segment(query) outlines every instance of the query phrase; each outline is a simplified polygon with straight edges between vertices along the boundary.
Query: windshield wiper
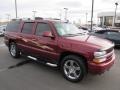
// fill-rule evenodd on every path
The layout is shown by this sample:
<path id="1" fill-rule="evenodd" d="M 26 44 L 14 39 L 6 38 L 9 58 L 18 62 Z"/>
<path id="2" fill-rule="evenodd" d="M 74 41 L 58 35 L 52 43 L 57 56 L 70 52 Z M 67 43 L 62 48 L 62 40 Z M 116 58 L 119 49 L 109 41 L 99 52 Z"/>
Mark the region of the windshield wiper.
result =
<path id="1" fill-rule="evenodd" d="M 85 33 L 77 33 L 75 34 L 79 34 L 83 35 Z"/>
<path id="2" fill-rule="evenodd" d="M 74 36 L 85 35 L 84 33 L 77 33 L 75 34 L 66 34 L 62 36 Z"/>
<path id="3" fill-rule="evenodd" d="M 65 36 L 77 36 L 77 34 L 64 34 L 66 35 L 62 35 Z"/>

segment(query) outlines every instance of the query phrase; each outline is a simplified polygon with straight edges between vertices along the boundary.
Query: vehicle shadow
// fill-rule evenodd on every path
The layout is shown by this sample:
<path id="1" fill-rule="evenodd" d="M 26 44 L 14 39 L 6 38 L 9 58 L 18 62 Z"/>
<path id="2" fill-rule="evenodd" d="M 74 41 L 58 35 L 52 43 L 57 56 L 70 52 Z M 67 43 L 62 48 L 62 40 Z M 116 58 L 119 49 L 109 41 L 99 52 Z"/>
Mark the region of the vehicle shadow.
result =
<path id="1" fill-rule="evenodd" d="M 36 70 L 35 72 L 38 71 L 36 72 L 41 72 L 43 76 L 44 75 L 46 76 L 41 78 L 45 78 L 43 79 L 47 78 L 48 81 L 51 82 L 51 79 L 56 86 L 56 82 L 59 82 L 60 85 L 63 86 L 61 85 L 71 86 L 71 85 L 75 87 L 79 87 L 82 86 L 83 88 L 87 86 L 87 87 L 91 87 L 91 85 L 94 86 L 94 84 L 99 85 L 99 84 L 104 82 L 106 79 L 111 77 L 110 75 L 109 77 L 109 72 L 105 72 L 105 73 L 100 75 L 96 75 L 89 73 L 87 74 L 81 82 L 77 83 L 73 83 L 69 81 L 68 81 L 65 79 L 64 78 L 61 73 L 60 69 L 55 67 L 52 67 L 42 63 L 34 61 L 23 56 L 19 59 L 17 59 L 21 61 L 11 66 L 9 66 L 7 70 L 10 70 L 15 68 L 19 68 L 23 66 L 28 65 L 33 68 L 34 68 L 33 70 L 33 74 L 34 74 L 34 70 Z M 46 80 L 45 83 L 47 82 Z"/>
<path id="2" fill-rule="evenodd" d="M 66 88 L 66 90 L 78 90 L 78 88 L 82 88 L 82 90 L 84 89 L 85 90 L 95 90 L 93 89 L 88 89 L 92 87 L 92 88 L 96 86 L 95 85 L 99 87 L 100 83 L 102 85 L 103 83 L 107 83 L 105 82 L 108 81 L 107 79 L 112 77 L 108 74 L 110 73 L 105 73 L 101 75 L 95 75 L 88 73 L 82 81 L 78 83 L 73 83 L 64 79 L 60 71 L 60 69 L 53 67 L 48 66 L 42 63 L 31 60 L 27 58 L 21 57 L 20 60 L 23 59 L 21 60 L 23 61 L 19 62 L 12 67 L 8 67 L 11 69 L 18 68 L 20 68 L 22 65 L 24 70 L 24 66 L 27 67 L 25 66 L 29 67 L 28 66 L 30 67 L 26 69 L 29 69 L 28 72 L 30 69 L 31 67 L 32 69 L 33 70 L 29 72 L 32 72 L 33 76 L 37 76 L 32 78 L 36 78 L 34 79 L 39 81 L 36 82 L 42 82 L 38 80 L 43 80 L 42 83 L 49 83 L 49 85 L 48 86 L 52 88 L 52 87 L 57 88 L 54 90 L 58 89 L 56 90 L 62 90 L 59 88 Z M 39 77 L 39 75 L 41 76 L 43 77 Z M 42 79 L 37 79 L 40 78 Z"/>
<path id="3" fill-rule="evenodd" d="M 38 62 L 34 61 L 33 60 L 31 64 L 35 67 L 38 68 L 43 71 L 46 72 L 51 76 L 58 77 L 55 79 L 58 79 L 56 80 L 60 82 L 58 83 L 64 83 L 67 84 L 65 83 L 70 84 L 75 84 L 71 82 L 70 82 L 65 79 L 64 78 L 61 73 L 60 69 L 58 68 L 52 67 Z M 89 73 L 88 73 L 82 81 L 78 83 L 74 83 L 77 85 L 83 85 L 83 86 L 88 84 L 89 85 L 95 84 L 95 81 L 97 83 L 98 82 L 102 82 L 106 76 L 105 74 L 100 75 L 96 75 Z"/>

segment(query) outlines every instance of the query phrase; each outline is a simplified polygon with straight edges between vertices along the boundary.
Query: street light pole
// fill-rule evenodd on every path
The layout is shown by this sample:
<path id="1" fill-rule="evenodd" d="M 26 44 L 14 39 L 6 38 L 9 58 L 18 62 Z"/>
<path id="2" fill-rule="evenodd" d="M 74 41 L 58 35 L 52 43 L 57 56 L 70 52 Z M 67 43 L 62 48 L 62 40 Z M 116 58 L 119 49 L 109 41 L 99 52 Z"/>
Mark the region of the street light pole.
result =
<path id="1" fill-rule="evenodd" d="M 33 13 L 33 17 L 35 20 L 35 16 L 37 11 L 32 11 Z"/>
<path id="2" fill-rule="evenodd" d="M 91 30 L 92 32 L 93 24 L 93 17 L 94 5 L 94 0 L 92 0 L 92 6 L 91 17 Z"/>
<path id="3" fill-rule="evenodd" d="M 65 21 L 67 21 L 67 14 L 68 8 L 64 8 L 65 10 Z"/>
<path id="4" fill-rule="evenodd" d="M 114 21 L 114 25 L 115 27 L 116 18 L 116 14 L 118 3 L 116 1 L 115 6 L 116 4 L 115 11 Z"/>
<path id="5" fill-rule="evenodd" d="M 16 19 L 18 18 L 17 13 L 17 0 L 15 0 L 15 7 Z"/>

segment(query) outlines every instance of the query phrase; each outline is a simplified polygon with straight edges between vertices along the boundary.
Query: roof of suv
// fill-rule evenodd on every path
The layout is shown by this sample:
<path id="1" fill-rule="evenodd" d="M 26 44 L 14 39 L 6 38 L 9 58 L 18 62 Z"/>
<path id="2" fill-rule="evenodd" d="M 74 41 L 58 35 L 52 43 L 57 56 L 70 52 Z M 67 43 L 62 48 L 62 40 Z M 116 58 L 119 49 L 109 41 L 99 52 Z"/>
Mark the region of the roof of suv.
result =
<path id="1" fill-rule="evenodd" d="M 55 22 L 67 23 L 64 21 L 62 21 L 58 19 L 44 19 L 32 20 L 23 20 L 19 19 L 21 20 L 11 21 L 12 22 L 20 22 L 18 21 L 22 22 L 20 21 L 27 22 L 42 22 L 40 21 L 46 22 L 50 22 L 57 23 Z"/>
<path id="2" fill-rule="evenodd" d="M 25 20 L 22 22 L 42 22 L 40 21 L 47 22 L 52 22 L 54 23 L 59 22 L 64 23 L 66 22 L 55 20 Z"/>

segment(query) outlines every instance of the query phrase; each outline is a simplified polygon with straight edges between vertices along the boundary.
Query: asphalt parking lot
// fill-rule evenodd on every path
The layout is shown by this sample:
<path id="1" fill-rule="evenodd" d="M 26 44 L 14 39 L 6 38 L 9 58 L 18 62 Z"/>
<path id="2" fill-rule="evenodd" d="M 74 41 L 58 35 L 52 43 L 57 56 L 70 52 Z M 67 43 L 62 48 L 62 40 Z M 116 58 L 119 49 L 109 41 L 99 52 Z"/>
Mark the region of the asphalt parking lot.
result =
<path id="1" fill-rule="evenodd" d="M 54 68 L 37 63 L 33 62 L 26 61 L 26 59 L 21 57 L 20 59 L 13 59 L 10 55 L 7 48 L 4 44 L 3 42 L 3 38 L 0 37 L 0 90 L 120 90 L 120 49 L 115 49 L 116 56 L 116 60 L 114 66 L 108 71 L 101 75 L 94 75 L 88 74 L 82 82 L 76 83 L 72 83 L 64 79 L 61 74 L 60 71 Z"/>

